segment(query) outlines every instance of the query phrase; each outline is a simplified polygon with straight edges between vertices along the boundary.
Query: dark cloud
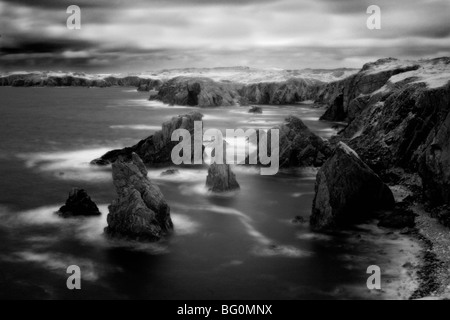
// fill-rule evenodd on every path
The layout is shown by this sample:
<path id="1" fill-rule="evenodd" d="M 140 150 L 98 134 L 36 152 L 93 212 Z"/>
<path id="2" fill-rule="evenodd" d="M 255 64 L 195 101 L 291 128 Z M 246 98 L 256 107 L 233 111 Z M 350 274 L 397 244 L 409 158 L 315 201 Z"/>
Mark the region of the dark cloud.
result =
<path id="1" fill-rule="evenodd" d="M 358 67 L 369 60 L 390 56 L 401 58 L 417 58 L 450 54 L 450 2 L 446 0 L 379 0 L 375 3 L 370 0 L 140 0 L 133 1 L 117 0 L 78 1 L 59 0 L 0 0 L 4 13 L 0 22 L 0 63 L 8 68 L 70 69 L 116 71 L 134 71 L 178 67 L 202 67 L 244 65 L 259 67 L 276 67 L 292 69 L 310 67 Z M 65 7 L 77 3 L 82 9 L 82 30 L 67 30 Z M 382 14 L 382 30 L 370 30 L 366 27 L 367 7 L 372 4 L 380 5 Z"/>
<path id="2" fill-rule="evenodd" d="M 5 45 L 0 48 L 0 55 L 13 54 L 20 54 L 43 53 L 61 53 L 67 51 L 77 51 L 84 50 L 95 47 L 93 43 L 88 41 L 83 40 L 57 39 L 36 40 L 24 38 L 23 39 L 12 41 L 12 43 Z"/>
<path id="3" fill-rule="evenodd" d="M 185 5 L 189 6 L 193 5 L 198 6 L 239 6 L 253 4 L 274 3 L 282 0 L 75 0 L 77 1 L 69 0 L 2 0 L 3 2 L 30 7 L 53 9 L 57 9 L 66 8 L 71 5 L 77 5 L 81 8 L 107 8 L 130 7 L 134 6 L 138 7 L 165 6 L 176 6 Z"/>

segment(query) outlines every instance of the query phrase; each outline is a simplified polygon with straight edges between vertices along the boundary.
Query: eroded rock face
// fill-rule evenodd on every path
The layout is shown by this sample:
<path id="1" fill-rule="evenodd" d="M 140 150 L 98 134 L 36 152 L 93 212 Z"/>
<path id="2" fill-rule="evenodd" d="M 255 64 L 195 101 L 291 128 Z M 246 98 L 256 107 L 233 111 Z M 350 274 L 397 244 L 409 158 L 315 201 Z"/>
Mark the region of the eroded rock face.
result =
<path id="1" fill-rule="evenodd" d="M 293 104 L 300 101 L 314 99 L 323 83 L 317 80 L 307 79 L 290 79 L 290 80 L 279 82 L 266 82 L 254 84 L 250 84 L 243 87 L 239 92 L 242 98 L 243 104 L 253 103 L 258 104 L 272 104 L 276 105 L 289 104 Z"/>
<path id="2" fill-rule="evenodd" d="M 205 106 L 229 106 L 236 105 L 239 99 L 239 95 L 237 91 L 238 85 L 229 83 L 216 82 L 208 78 L 175 77 L 162 85 L 157 95 L 150 98 L 155 99 L 171 105 L 183 105 L 204 107 Z"/>
<path id="3" fill-rule="evenodd" d="M 235 175 L 232 171 L 229 164 L 218 164 L 214 163 L 210 165 L 208 171 L 208 175 L 206 181 L 206 185 L 209 190 L 215 192 L 221 192 L 234 190 L 240 188 Z"/>
<path id="4" fill-rule="evenodd" d="M 91 164 L 98 165 L 107 165 L 115 161 L 119 156 L 131 159 L 131 155 L 134 151 L 146 164 L 163 164 L 172 163 L 171 154 L 173 147 L 177 145 L 179 142 L 171 140 L 172 133 L 177 129 L 187 129 L 191 134 L 191 147 L 192 145 L 191 155 L 194 156 L 193 147 L 194 149 L 194 122 L 202 120 L 203 115 L 198 112 L 191 112 L 187 114 L 174 117 L 162 125 L 162 130 L 158 131 L 147 138 L 142 140 L 134 146 L 110 151 L 101 157 L 92 161 Z"/>
<path id="5" fill-rule="evenodd" d="M 310 218 L 311 227 L 316 230 L 332 229 L 341 226 L 349 225 L 363 221 L 368 218 L 372 217 L 375 209 L 392 209 L 395 203 L 393 195 L 390 189 L 381 180 L 359 157 L 356 152 L 340 141 L 333 155 L 322 167 L 318 172 L 315 189 L 316 194 L 313 203 L 312 214 Z"/>
<path id="6" fill-rule="evenodd" d="M 107 221 L 108 225 L 105 229 L 105 233 L 111 237 L 128 239 L 142 241 L 155 241 L 159 240 L 173 229 L 173 224 L 170 215 L 170 208 L 165 199 L 158 186 L 152 182 L 147 177 L 147 171 L 145 165 L 136 153 L 132 153 L 131 159 L 119 157 L 112 165 L 112 170 L 113 180 L 118 196 L 109 207 L 109 213 L 107 217 Z"/>
<path id="7" fill-rule="evenodd" d="M 382 87 L 373 92 L 358 96 L 349 101 L 346 115 L 350 123 L 339 135 L 338 140 L 344 141 L 360 155 L 361 159 L 365 162 L 375 171 L 381 173 L 394 167 L 398 167 L 412 173 L 419 173 L 423 183 L 423 191 L 432 206 L 437 206 L 450 203 L 450 61 L 450 57 L 439 58 L 414 62 L 404 62 L 386 59 L 364 68 L 360 73 L 365 73 L 369 72 L 375 75 L 382 69 L 388 76 L 392 70 L 402 71 L 391 76 Z"/>
<path id="8" fill-rule="evenodd" d="M 67 200 L 64 206 L 59 209 L 58 214 L 63 217 L 86 216 L 97 216 L 101 214 L 96 204 L 92 201 L 90 197 L 84 189 L 77 188 L 73 188 L 70 192 Z"/>
<path id="9" fill-rule="evenodd" d="M 298 118 L 294 116 L 289 116 L 282 125 L 276 127 L 273 129 L 279 129 L 279 159 L 280 167 L 303 166 L 321 166 L 324 162 L 331 154 L 331 150 L 327 142 L 310 131 L 308 127 Z"/>
<path id="10" fill-rule="evenodd" d="M 384 59 L 380 59 L 374 62 L 365 64 L 359 72 L 345 79 L 330 83 L 321 88 L 316 101 L 322 103 L 329 105 L 327 112 L 321 117 L 321 120 L 336 121 L 352 121 L 358 112 L 364 108 L 366 104 L 351 105 L 357 99 L 365 100 L 369 97 L 365 96 L 373 93 L 384 86 L 392 76 L 402 73 L 419 69 L 419 65 L 413 62 L 403 63 L 393 58 L 388 58 Z"/>

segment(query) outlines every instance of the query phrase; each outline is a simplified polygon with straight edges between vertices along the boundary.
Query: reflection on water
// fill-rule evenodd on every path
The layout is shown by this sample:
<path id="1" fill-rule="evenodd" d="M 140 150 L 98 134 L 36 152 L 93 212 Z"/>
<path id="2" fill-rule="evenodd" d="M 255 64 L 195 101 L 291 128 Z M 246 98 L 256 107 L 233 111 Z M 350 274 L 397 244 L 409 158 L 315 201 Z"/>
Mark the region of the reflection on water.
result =
<path id="1" fill-rule="evenodd" d="M 147 94 L 114 88 L 91 90 L 84 88 L 70 88 L 66 90 L 1 87 L 2 107 L 7 119 L 0 127 L 2 142 L 0 146 L 0 254 L 2 279 L 0 285 L 7 289 L 7 297 L 46 298 L 232 299 L 282 299 L 367 297 L 365 267 L 377 259 L 367 247 L 354 245 L 348 234 L 322 235 L 312 233 L 307 225 L 296 225 L 290 221 L 296 216 L 309 217 L 317 169 L 309 168 L 284 170 L 275 176 L 261 176 L 257 167 L 235 165 L 233 169 L 241 186 L 240 191 L 219 195 L 208 192 L 205 187 L 207 167 L 182 167 L 177 174 L 160 176 L 167 168 L 149 168 L 148 177 L 159 185 L 171 207 L 175 230 L 167 239 L 158 243 L 145 244 L 106 239 L 103 233 L 108 211 L 107 205 L 116 197 L 109 168 L 90 167 L 89 162 L 111 149 L 131 145 L 152 133 L 173 116 L 187 112 L 193 108 L 168 106 L 156 101 L 147 101 Z M 204 129 L 215 128 L 222 130 L 239 128 L 268 128 L 281 122 L 289 114 L 297 115 L 316 133 L 325 138 L 333 134 L 332 124 L 316 121 L 323 111 L 311 105 L 263 106 L 263 114 L 249 114 L 246 108 L 196 108 L 204 114 Z M 102 217 L 63 219 L 53 214 L 65 201 L 69 191 L 74 186 L 85 188 L 101 210 Z M 82 293 L 73 293 L 65 289 L 66 267 L 72 264 L 80 265 L 82 272 Z M 375 234 L 375 230 L 366 230 L 367 234 Z"/>

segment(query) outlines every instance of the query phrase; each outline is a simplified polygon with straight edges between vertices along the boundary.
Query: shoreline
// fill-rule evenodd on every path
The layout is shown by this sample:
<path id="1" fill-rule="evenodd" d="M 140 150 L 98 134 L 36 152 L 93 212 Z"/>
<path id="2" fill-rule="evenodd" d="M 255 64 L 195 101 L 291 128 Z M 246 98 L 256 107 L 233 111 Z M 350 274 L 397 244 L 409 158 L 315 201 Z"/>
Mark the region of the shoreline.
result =
<path id="1" fill-rule="evenodd" d="M 432 217 L 431 213 L 426 209 L 420 193 L 417 188 L 417 176 L 411 175 L 399 184 L 389 186 L 393 193 L 397 204 L 404 201 L 409 202 L 408 207 L 415 215 L 415 226 L 405 232 L 399 231 L 408 236 L 422 248 L 416 256 L 418 264 L 408 266 L 413 272 L 411 275 L 411 280 L 417 283 L 417 288 L 412 292 L 408 298 L 410 300 L 422 299 L 426 300 L 433 299 L 450 299 L 450 245 L 450 234 L 449 229 L 440 223 L 437 219 Z M 412 198 L 419 199 L 416 201 L 407 201 Z"/>

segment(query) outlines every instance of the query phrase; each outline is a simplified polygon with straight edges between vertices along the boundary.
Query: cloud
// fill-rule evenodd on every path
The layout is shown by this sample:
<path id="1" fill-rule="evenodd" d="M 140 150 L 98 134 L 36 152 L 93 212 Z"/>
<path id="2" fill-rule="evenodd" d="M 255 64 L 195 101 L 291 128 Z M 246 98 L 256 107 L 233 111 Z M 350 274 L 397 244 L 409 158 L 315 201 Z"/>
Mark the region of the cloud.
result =
<path id="1" fill-rule="evenodd" d="M 367 8 L 373 2 L 368 0 L 243 0 L 211 0 L 91 1 L 82 0 L 77 2 L 81 9 L 82 30 L 67 30 L 65 6 L 74 3 L 64 0 L 27 1 L 23 0 L 0 0 L 3 12 L 1 24 L 2 35 L 0 53 L 0 64 L 5 68 L 29 67 L 51 69 L 56 67 L 66 69 L 73 68 L 85 70 L 134 71 L 180 67 L 209 67 L 239 65 L 248 65 L 256 67 L 277 67 L 293 69 L 309 67 L 359 67 L 368 60 L 389 56 L 401 58 L 418 58 L 450 54 L 450 3 L 446 0 L 419 0 L 377 1 L 382 13 L 382 30 L 370 30 L 366 28 Z"/>

